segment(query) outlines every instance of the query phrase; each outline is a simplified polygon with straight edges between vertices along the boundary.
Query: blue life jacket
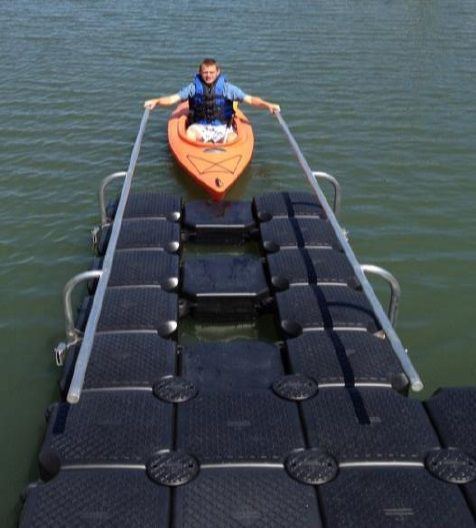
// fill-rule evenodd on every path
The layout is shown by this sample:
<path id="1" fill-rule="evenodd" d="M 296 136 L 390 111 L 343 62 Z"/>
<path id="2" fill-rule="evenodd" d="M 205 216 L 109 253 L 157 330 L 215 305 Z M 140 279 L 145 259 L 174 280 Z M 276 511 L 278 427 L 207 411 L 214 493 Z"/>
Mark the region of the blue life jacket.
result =
<path id="1" fill-rule="evenodd" d="M 195 95 L 189 99 L 189 106 L 190 110 L 189 119 L 189 123 L 209 124 L 213 125 L 230 124 L 234 114 L 233 106 L 233 102 L 224 97 L 224 89 L 226 78 L 221 73 L 211 86 L 207 86 L 203 81 L 200 75 L 197 73 L 194 79 Z"/>

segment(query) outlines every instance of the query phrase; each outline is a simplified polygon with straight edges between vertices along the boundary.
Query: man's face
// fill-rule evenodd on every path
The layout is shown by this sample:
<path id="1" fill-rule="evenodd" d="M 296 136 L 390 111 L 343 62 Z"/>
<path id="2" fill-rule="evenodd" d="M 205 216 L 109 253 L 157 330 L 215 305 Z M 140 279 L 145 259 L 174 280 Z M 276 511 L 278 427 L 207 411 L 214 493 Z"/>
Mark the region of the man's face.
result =
<path id="1" fill-rule="evenodd" d="M 212 65 L 208 66 L 206 65 L 202 65 L 200 70 L 200 74 L 204 82 L 208 85 L 210 85 L 214 83 L 220 72 L 216 65 Z"/>

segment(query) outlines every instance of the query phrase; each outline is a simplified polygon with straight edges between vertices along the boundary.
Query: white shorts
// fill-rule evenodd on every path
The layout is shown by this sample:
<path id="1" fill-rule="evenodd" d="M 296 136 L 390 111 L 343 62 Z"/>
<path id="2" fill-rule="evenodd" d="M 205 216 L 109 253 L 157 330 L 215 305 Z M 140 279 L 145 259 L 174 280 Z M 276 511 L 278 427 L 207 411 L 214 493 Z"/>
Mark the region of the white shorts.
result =
<path id="1" fill-rule="evenodd" d="M 195 124 L 190 125 L 189 129 L 195 130 L 201 137 L 203 142 L 220 143 L 224 142 L 230 133 L 234 132 L 233 127 L 228 127 L 225 125 L 207 125 L 195 123 Z"/>

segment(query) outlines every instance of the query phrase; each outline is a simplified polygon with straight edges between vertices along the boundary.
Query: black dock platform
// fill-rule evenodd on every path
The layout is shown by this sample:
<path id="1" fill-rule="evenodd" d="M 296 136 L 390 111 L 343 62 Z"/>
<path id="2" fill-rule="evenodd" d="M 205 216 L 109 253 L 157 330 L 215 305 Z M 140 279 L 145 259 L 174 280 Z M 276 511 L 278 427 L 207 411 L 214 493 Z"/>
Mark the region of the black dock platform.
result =
<path id="1" fill-rule="evenodd" d="M 388 271 L 358 262 L 336 217 L 340 206 L 340 186 L 331 174 L 312 172 L 280 113 L 275 114 L 314 192 L 271 192 L 247 201 L 189 201 L 159 192 L 130 192 L 149 112 L 145 109 L 127 172 L 114 173 L 103 180 L 100 189 L 101 228 L 93 231 L 97 254 L 90 271 L 74 276 L 65 286 L 66 341 L 55 349 L 57 364 L 62 365 L 61 400 L 49 408 L 46 433 L 39 455 L 40 480 L 28 486 L 19 528 L 402 528 L 467 528 L 476 526 L 476 387 L 440 389 L 425 403 L 408 395 L 424 387 L 394 328 L 398 312 L 399 284 Z M 366 276 L 375 272 L 391 284 L 389 311 L 385 313 Z M 224 328 L 221 340 L 189 339 L 192 327 Z M 125 178 L 120 198 L 106 205 L 105 188 L 117 178 Z M 87 293 L 76 316 L 71 303 L 72 290 L 79 283 L 87 283 Z M 332 209 L 316 179 L 329 181 L 335 189 Z M 246 326 L 253 329 L 249 334 L 229 330 Z"/>
<path id="2" fill-rule="evenodd" d="M 39 456 L 41 480 L 29 487 L 20 522 L 21 528 L 52 527 L 222 528 L 413 527 L 475 527 L 476 514 L 476 388 L 442 389 L 425 402 L 409 397 L 410 381 L 386 330 L 318 199 L 313 194 L 280 192 L 263 195 L 251 201 L 213 203 L 198 201 L 188 203 L 162 193 L 132 193 L 128 197 L 78 402 L 70 404 L 68 396 L 83 346 L 94 298 L 100 287 L 93 280 L 76 324 L 76 337 L 68 344 L 61 385 L 63 399 L 50 409 L 45 437 Z M 181 342 L 181 325 L 188 320 L 208 324 L 257 324 L 263 316 L 273 321 L 276 339 Z M 99 235 L 96 268 L 101 269 L 114 225 L 115 206 L 108 207 L 109 219 Z M 220 253 L 205 251 L 219 245 Z"/>

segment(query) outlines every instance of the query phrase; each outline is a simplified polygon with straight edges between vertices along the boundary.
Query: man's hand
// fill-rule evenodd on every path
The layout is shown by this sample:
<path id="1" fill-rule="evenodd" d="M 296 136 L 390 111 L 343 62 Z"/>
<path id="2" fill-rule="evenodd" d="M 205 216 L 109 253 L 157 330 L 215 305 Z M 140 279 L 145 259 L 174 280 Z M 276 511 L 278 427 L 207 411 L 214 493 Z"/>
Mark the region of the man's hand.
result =
<path id="1" fill-rule="evenodd" d="M 253 106 L 265 109 L 268 109 L 271 113 L 275 113 L 280 112 L 280 105 L 272 103 L 262 99 L 262 98 L 255 96 L 245 95 L 244 102 Z"/>
<path id="2" fill-rule="evenodd" d="M 154 110 L 158 103 L 158 99 L 149 99 L 151 100 L 146 100 L 144 103 L 144 108 L 151 110 Z"/>
<path id="3" fill-rule="evenodd" d="M 155 109 L 158 106 L 169 106 L 177 103 L 181 100 L 178 94 L 174 94 L 169 96 L 162 96 L 158 98 L 145 101 L 144 108 L 151 110 Z"/>

